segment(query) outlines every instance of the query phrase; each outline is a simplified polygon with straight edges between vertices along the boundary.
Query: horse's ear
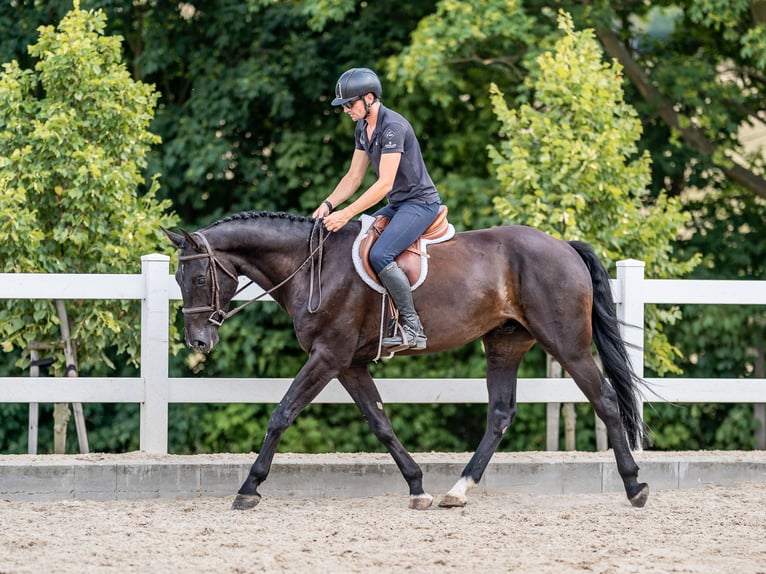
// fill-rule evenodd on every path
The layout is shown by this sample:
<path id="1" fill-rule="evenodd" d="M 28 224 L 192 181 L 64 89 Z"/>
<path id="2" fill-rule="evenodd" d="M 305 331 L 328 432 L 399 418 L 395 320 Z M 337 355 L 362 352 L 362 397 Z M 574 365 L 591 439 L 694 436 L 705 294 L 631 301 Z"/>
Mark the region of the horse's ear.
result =
<path id="1" fill-rule="evenodd" d="M 193 237 L 192 235 L 185 231 L 186 230 L 181 229 L 184 238 L 189 246 L 196 251 L 202 251 L 202 249 L 198 243 Z"/>
<path id="2" fill-rule="evenodd" d="M 162 230 L 169 239 L 177 248 L 181 249 L 184 240 L 183 236 L 170 231 L 160 226 Z"/>

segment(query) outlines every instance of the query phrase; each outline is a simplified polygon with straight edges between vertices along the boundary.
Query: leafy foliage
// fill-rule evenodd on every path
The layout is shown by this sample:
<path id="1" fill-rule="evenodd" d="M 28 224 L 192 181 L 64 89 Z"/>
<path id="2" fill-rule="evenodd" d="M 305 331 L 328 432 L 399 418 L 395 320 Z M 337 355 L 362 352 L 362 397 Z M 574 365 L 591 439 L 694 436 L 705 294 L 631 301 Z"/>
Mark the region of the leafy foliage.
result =
<path id="1" fill-rule="evenodd" d="M 466 73 L 470 65 L 478 63 L 489 66 L 509 83 L 516 82 L 522 78 L 515 66 L 523 57 L 527 46 L 534 44 L 535 22 L 520 9 L 519 3 L 505 0 L 444 0 L 437 4 L 435 12 L 422 20 L 412 35 L 412 43 L 398 56 L 390 60 L 388 67 L 390 80 L 395 82 L 401 80 L 409 91 L 415 90 L 416 82 L 427 85 L 432 99 L 443 106 L 449 105 L 450 100 L 460 96 L 468 95 L 484 99 L 485 94 L 478 93 L 481 88 L 481 82 L 477 83 L 476 73 Z"/>
<path id="2" fill-rule="evenodd" d="M 6 239 L 0 246 L 3 272 L 95 273 L 140 272 L 137 254 L 159 250 L 159 225 L 172 225 L 175 219 L 162 213 L 171 205 L 154 199 L 159 183 L 153 179 L 145 195 L 135 193 L 144 180 L 145 159 L 151 145 L 160 140 L 147 130 L 158 97 L 151 86 L 133 81 L 121 63 L 120 38 L 104 36 L 105 16 L 100 12 L 87 12 L 74 8 L 56 28 L 42 27 L 38 42 L 28 49 L 35 62 L 34 70 L 23 70 L 16 61 L 6 64 L 0 79 L 0 228 Z M 138 312 L 134 302 L 76 302 L 69 308 L 74 337 L 79 341 L 80 366 L 85 370 L 113 362 L 104 350 L 111 346 L 132 361 L 138 361 Z M 54 342 L 60 340 L 56 311 L 50 301 L 7 301 L 0 308 L 0 331 L 4 350 L 26 347 L 30 341 Z"/>
<path id="3" fill-rule="evenodd" d="M 134 82 L 153 83 L 160 99 L 152 105 L 151 131 L 163 139 L 151 145 L 139 187 L 171 202 L 186 227 L 199 227 L 229 212 L 255 208 L 310 212 L 345 172 L 353 143 L 351 122 L 328 104 L 336 78 L 345 68 L 362 65 L 375 68 L 383 75 L 385 103 L 408 117 L 419 135 L 428 166 L 459 230 L 500 224 L 492 197 L 511 195 L 493 175 L 487 143 L 505 154 L 497 133 L 505 129 L 494 110 L 489 88 L 493 82 L 511 110 L 526 105 L 541 113 L 530 73 L 539 79 L 538 58 L 560 40 L 556 12 L 544 1 L 414 0 L 406 3 L 347 0 L 263 0 L 172 3 L 155 1 L 87 0 L 88 8 L 103 10 L 105 34 L 122 36 L 122 56 Z M 674 209 L 694 214 L 683 235 L 692 239 L 668 252 L 668 242 L 654 240 L 675 234 L 681 214 L 654 222 L 624 252 L 607 240 L 594 246 L 613 256 L 643 258 L 654 248 L 654 259 L 690 262 L 697 252 L 704 257 L 694 276 L 747 278 L 758 265 L 756 245 L 763 245 L 764 220 L 748 201 L 740 202 L 749 231 L 734 221 L 722 245 L 725 216 L 715 195 L 704 193 L 694 205 L 682 197 L 688 187 L 721 189 L 721 202 L 744 192 L 731 189 L 719 166 L 730 157 L 745 157 L 736 134 L 743 122 L 759 122 L 763 112 L 764 33 L 753 3 L 706 0 L 613 3 L 600 0 L 557 4 L 571 13 L 578 29 L 606 27 L 618 33 L 638 65 L 651 74 L 652 82 L 689 125 L 698 125 L 722 151 L 713 158 L 688 143 L 658 117 L 656 103 L 645 101 L 636 85 L 617 77 L 617 68 L 604 70 L 624 92 L 624 106 L 639 113 L 618 123 L 633 131 L 635 121 L 643 128 L 622 160 L 606 145 L 608 164 L 603 168 L 611 186 L 619 180 L 620 169 L 634 169 L 640 181 L 625 183 L 621 200 L 645 207 L 628 211 L 638 220 Z M 188 352 L 170 358 L 171 376 L 293 376 L 306 357 L 295 342 L 289 319 L 277 307 L 256 304 L 226 324 L 221 345 L 207 358 Z M 704 377 L 719 364 L 740 373 L 753 363 L 749 335 L 760 309 L 725 308 L 701 326 L 692 325 L 711 311 L 686 307 L 679 322 L 679 309 L 664 307 L 651 316 L 689 359 L 674 357 L 674 365 Z M 172 406 L 170 444 L 174 452 L 202 452 L 224 448 L 252 450 L 260 440 L 270 406 Z M 396 429 L 408 447 L 473 449 L 484 426 L 485 405 L 389 405 Z M 18 61 L 18 84 L 39 99 L 44 95 L 27 46 L 38 42 L 38 27 L 58 24 L 73 5 L 67 0 L 0 3 L 0 59 Z M 284 449 L 377 449 L 360 415 L 349 405 L 312 405 L 285 438 Z M 677 408 L 659 418 L 677 426 L 681 435 L 649 420 L 666 445 L 748 445 L 746 408 L 730 404 L 732 423 L 721 440 L 683 429 L 713 429 L 729 415 L 722 410 Z M 440 357 L 399 359 L 373 367 L 374 376 L 482 376 L 484 359 L 479 344 Z M 514 449 L 542 448 L 545 438 L 543 405 L 521 405 L 516 423 L 501 446 Z M 35 212 L 29 189 L 3 188 L 3 236 L 30 225 Z M 107 437 L 113 420 L 135 420 L 134 405 L 85 405 L 91 434 Z M 578 423 L 578 448 L 592 448 L 592 418 L 583 411 Z M 524 375 L 542 376 L 544 360 L 535 348 L 524 361 Z M 26 405 L 6 405 L 12 413 L 2 426 L 9 430 L 26 411 Z M 551 205 L 562 217 L 570 210 L 579 226 L 586 217 L 575 205 Z M 129 442 L 92 440 L 102 450 L 134 448 Z M 37 118 L 32 98 L 15 98 L 28 118 Z M 717 348 L 715 320 L 733 316 Z M 118 371 L 127 372 L 123 356 L 110 349 L 105 353 Z M 747 157 L 746 165 L 763 174 L 763 153 Z M 154 245 L 137 245 L 130 256 L 134 266 L 140 254 L 158 250 Z M 582 123 L 583 141 L 598 151 L 587 123 Z M 649 267 L 651 277 L 681 275 Z M 650 155 L 650 183 L 646 185 L 645 152 Z M 94 363 L 90 372 L 105 372 L 107 363 Z M 618 137 L 610 146 L 628 148 L 630 143 Z M 162 187 L 156 190 L 152 174 L 162 173 Z M 649 189 L 638 199 L 624 190 Z M 100 262 L 112 272 L 111 256 Z M 36 313 L 51 313 L 43 302 Z M 16 361 L 18 348 L 5 356 Z M 747 243 L 735 242 L 741 232 Z"/>
<path id="4" fill-rule="evenodd" d="M 766 219 L 766 202 L 735 187 L 714 192 L 689 191 L 683 198 L 686 209 L 691 215 L 688 237 L 677 245 L 680 253 L 706 253 L 702 262 L 691 275 L 698 279 L 763 280 L 766 275 L 765 231 L 762 224 Z M 717 378 L 765 377 L 763 370 L 766 335 L 766 317 L 763 306 L 733 305 L 683 305 L 684 322 L 668 327 L 668 336 L 676 341 L 682 353 L 677 362 L 687 376 Z M 717 405 L 657 405 L 647 412 L 647 421 L 656 428 L 655 441 L 659 448 L 753 448 L 753 432 L 758 424 L 753 418 L 751 405 L 721 404 Z"/>
<path id="5" fill-rule="evenodd" d="M 696 256 L 681 264 L 672 257 L 673 241 L 687 218 L 681 211 L 679 203 L 662 194 L 652 203 L 646 202 L 650 177 L 648 152 L 639 153 L 636 143 L 642 131 L 635 110 L 622 99 L 622 82 L 619 63 L 603 63 L 601 50 L 592 31 L 575 32 L 571 18 L 564 14 L 559 19 L 564 34 L 551 51 L 539 55 L 535 69 L 526 79 L 534 101 L 515 110 L 508 108 L 502 95 L 496 88 L 493 92 L 493 102 L 505 136 L 499 147 L 490 146 L 490 153 L 504 194 L 496 199 L 495 206 L 507 221 L 533 226 L 566 240 L 584 240 L 592 243 L 605 265 L 610 266 L 621 258 L 643 259 L 653 276 L 662 278 L 687 273 L 697 263 Z M 657 311 L 646 334 L 647 357 L 659 372 L 677 371 L 673 364 L 674 350 L 663 335 Z"/>

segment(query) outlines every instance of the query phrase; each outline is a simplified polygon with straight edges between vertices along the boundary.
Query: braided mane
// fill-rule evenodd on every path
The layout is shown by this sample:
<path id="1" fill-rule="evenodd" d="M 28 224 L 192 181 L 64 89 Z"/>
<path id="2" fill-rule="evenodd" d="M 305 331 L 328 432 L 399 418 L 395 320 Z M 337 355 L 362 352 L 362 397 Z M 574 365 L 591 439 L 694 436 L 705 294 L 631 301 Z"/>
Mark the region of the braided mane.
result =
<path id="1" fill-rule="evenodd" d="M 313 222 L 314 218 L 283 212 L 255 211 L 244 211 L 236 214 L 229 215 L 207 226 L 209 228 L 225 223 L 236 221 L 242 221 L 262 218 L 277 219 L 285 219 L 292 222 Z"/>

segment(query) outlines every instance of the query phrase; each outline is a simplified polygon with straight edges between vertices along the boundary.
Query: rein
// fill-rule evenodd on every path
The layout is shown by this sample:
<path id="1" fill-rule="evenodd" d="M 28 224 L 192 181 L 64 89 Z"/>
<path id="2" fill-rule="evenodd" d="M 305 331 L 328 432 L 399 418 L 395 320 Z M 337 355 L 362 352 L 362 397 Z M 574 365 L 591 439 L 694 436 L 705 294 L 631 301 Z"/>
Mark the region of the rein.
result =
<path id="1" fill-rule="evenodd" d="M 321 305 L 321 277 L 323 246 L 330 234 L 325 236 L 321 218 L 314 222 L 310 238 L 310 252 L 307 258 L 289 275 L 283 280 L 266 291 L 240 305 L 228 312 L 224 311 L 220 301 L 220 289 L 216 267 L 220 269 L 235 281 L 239 281 L 238 275 L 225 267 L 216 255 L 204 235 L 196 231 L 190 235 L 200 240 L 205 249 L 205 253 L 199 253 L 191 255 L 178 256 L 179 262 L 204 258 L 209 259 L 211 271 L 211 301 L 210 305 L 182 309 L 182 314 L 194 314 L 211 312 L 208 321 L 220 328 L 224 321 L 254 302 L 269 295 L 292 279 L 305 267 L 307 263 L 311 262 L 311 272 L 309 298 L 307 305 L 308 311 L 313 314 L 317 312 Z M 319 259 L 317 277 L 319 299 L 316 307 L 312 307 L 314 288 L 314 256 L 319 252 Z M 251 280 L 235 292 L 233 298 L 255 282 Z M 314 234 L 319 227 L 319 242 L 314 248 Z"/>

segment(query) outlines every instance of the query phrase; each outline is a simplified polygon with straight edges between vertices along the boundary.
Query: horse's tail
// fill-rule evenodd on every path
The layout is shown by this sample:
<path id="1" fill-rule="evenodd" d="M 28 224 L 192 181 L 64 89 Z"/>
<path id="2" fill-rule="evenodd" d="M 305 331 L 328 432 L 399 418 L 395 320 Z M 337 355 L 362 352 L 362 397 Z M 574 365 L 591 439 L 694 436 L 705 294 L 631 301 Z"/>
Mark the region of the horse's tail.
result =
<path id="1" fill-rule="evenodd" d="M 647 431 L 642 416 L 639 398 L 639 387 L 646 383 L 633 371 L 625 344 L 619 332 L 619 321 L 616 315 L 608 273 L 592 248 L 586 243 L 578 241 L 569 242 L 588 267 L 591 276 L 593 287 L 592 329 L 594 342 L 599 353 L 605 374 L 616 393 L 622 421 L 626 431 L 631 448 L 636 448 L 642 443 Z"/>

